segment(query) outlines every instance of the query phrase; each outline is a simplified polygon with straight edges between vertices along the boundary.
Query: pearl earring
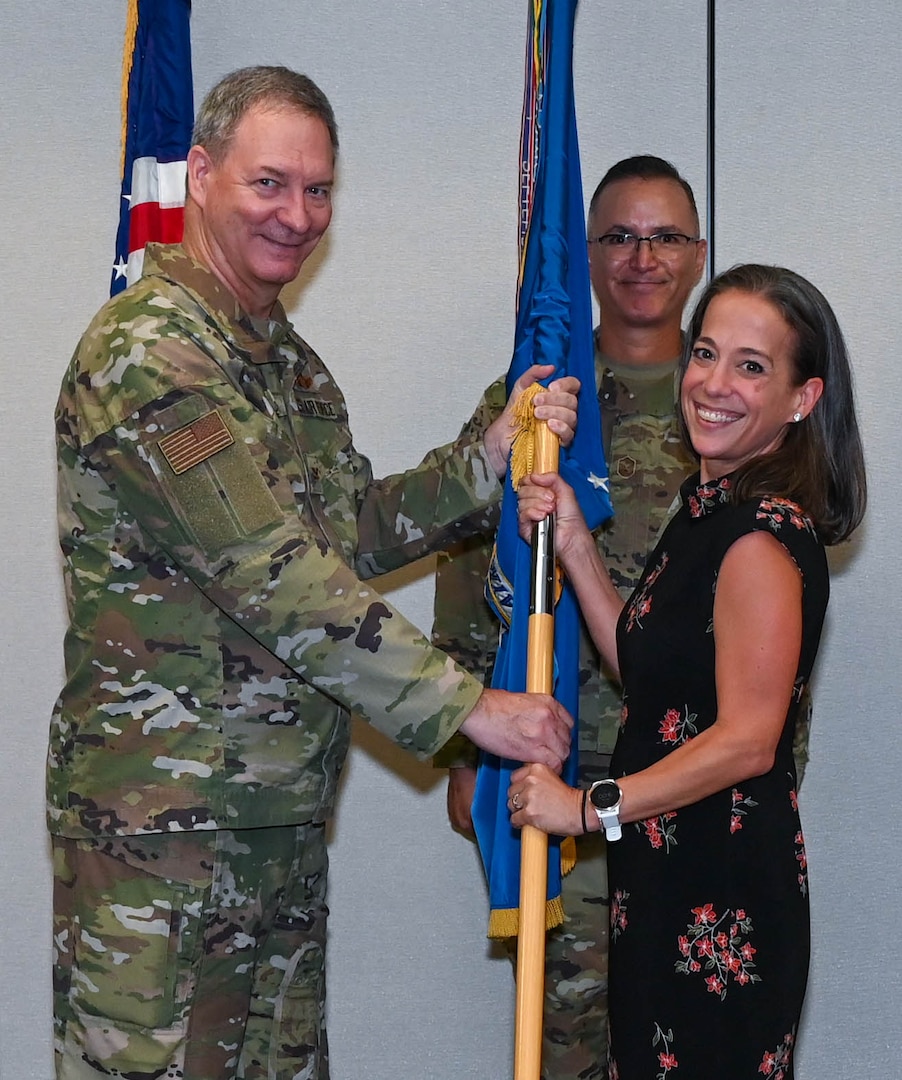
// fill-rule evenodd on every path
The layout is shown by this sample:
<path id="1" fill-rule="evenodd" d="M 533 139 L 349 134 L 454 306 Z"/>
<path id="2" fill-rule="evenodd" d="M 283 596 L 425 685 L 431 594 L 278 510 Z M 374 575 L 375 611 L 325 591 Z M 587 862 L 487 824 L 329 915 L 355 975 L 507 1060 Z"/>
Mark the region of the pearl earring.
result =
<path id="1" fill-rule="evenodd" d="M 798 411 L 793 414 L 793 418 L 792 418 L 795 423 L 799 423 L 802 419 L 802 414 Z"/>

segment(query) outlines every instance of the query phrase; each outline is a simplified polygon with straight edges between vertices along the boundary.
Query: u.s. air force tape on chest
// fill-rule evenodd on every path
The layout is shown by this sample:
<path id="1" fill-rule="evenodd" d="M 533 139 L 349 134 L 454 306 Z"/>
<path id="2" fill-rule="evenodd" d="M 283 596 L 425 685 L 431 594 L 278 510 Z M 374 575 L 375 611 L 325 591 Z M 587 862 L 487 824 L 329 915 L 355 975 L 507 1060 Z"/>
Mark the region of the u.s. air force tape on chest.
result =
<path id="1" fill-rule="evenodd" d="M 158 474 L 177 513 L 179 523 L 202 549 L 212 553 L 282 520 L 283 513 L 268 484 L 250 447 L 243 440 L 237 442 L 221 412 L 214 409 L 166 434 L 156 444 L 169 468 L 162 467 Z"/>

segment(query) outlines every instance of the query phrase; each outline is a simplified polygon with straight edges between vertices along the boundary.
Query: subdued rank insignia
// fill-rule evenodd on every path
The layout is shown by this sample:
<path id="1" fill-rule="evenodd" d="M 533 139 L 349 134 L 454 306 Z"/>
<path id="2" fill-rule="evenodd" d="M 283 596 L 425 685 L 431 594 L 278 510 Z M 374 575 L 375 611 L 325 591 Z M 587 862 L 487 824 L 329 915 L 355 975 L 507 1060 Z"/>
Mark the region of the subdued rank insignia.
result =
<path id="1" fill-rule="evenodd" d="M 178 475 L 197 465 L 221 450 L 233 444 L 234 438 L 220 415 L 216 410 L 163 437 L 158 444 L 174 474 Z"/>
<path id="2" fill-rule="evenodd" d="M 336 419 L 337 415 L 334 404 L 320 397 L 303 396 L 297 393 L 295 399 L 300 413 L 306 416 Z"/>
<path id="3" fill-rule="evenodd" d="M 635 459 L 625 454 L 617 463 L 616 467 L 617 475 L 624 479 L 628 479 L 632 477 L 636 471 L 637 463 Z"/>

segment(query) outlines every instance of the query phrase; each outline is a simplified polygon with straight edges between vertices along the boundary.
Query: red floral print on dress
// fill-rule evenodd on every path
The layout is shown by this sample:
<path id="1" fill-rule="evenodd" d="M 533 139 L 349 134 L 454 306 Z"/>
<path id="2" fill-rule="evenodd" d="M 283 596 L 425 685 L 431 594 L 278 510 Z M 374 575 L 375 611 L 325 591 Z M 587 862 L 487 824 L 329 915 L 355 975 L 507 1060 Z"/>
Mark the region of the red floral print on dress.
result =
<path id="1" fill-rule="evenodd" d="M 642 628 L 642 619 L 651 612 L 652 604 L 651 590 L 655 582 L 667 566 L 670 558 L 665 551 L 660 557 L 658 564 L 647 576 L 641 588 L 636 590 L 629 603 L 626 631 L 630 632 L 637 627 Z"/>
<path id="2" fill-rule="evenodd" d="M 672 811 L 658 816 L 649 818 L 636 823 L 636 827 L 643 829 L 651 847 L 655 849 L 664 849 L 665 853 L 669 853 L 671 847 L 677 845 L 676 833 L 676 825 L 673 819 L 677 817 L 677 811 Z"/>
<path id="3" fill-rule="evenodd" d="M 655 1080 L 666 1080 L 668 1074 L 678 1068 L 678 1061 L 671 1049 L 674 1039 L 672 1028 L 665 1032 L 656 1021 L 655 1023 L 655 1033 L 652 1040 L 652 1046 L 656 1047 L 663 1044 L 664 1049 L 658 1053 L 658 1063 L 661 1070 L 655 1074 Z"/>
<path id="4" fill-rule="evenodd" d="M 684 705 L 682 713 L 677 708 L 668 708 L 659 727 L 659 733 L 663 737 L 660 741 L 670 749 L 683 744 L 697 734 L 696 720 L 698 714 L 690 713 L 688 705 Z"/>
<path id="5" fill-rule="evenodd" d="M 790 500 L 783 498 L 762 498 L 755 519 L 767 521 L 773 531 L 778 532 L 783 523 L 789 523 L 797 529 L 807 531 L 816 537 L 816 530 L 813 522 L 798 505 Z"/>
<path id="6" fill-rule="evenodd" d="M 797 876 L 800 891 L 803 897 L 807 895 L 808 889 L 807 855 L 803 833 L 801 829 L 794 834 L 795 856 L 799 866 L 799 872 Z M 789 793 L 791 805 L 794 811 L 798 812 L 798 798 L 796 790 L 792 789 Z"/>
<path id="7" fill-rule="evenodd" d="M 784 1035 L 783 1041 L 774 1052 L 765 1051 L 757 1072 L 761 1074 L 768 1080 L 784 1080 L 788 1076 L 792 1061 L 792 1054 L 795 1038 L 795 1027 L 793 1031 Z"/>
<path id="8" fill-rule="evenodd" d="M 742 829 L 742 817 L 748 813 L 747 808 L 752 808 L 758 805 L 757 802 L 750 797 L 745 797 L 736 788 L 732 788 L 732 805 L 730 821 L 730 832 L 732 834 Z"/>
<path id="9" fill-rule="evenodd" d="M 616 890 L 611 898 L 610 922 L 611 928 L 611 938 L 614 942 L 624 932 L 628 925 L 627 908 L 626 902 L 630 894 L 623 890 Z"/>
<path id="10" fill-rule="evenodd" d="M 731 481 L 727 478 L 722 478 L 716 482 L 699 485 L 695 493 L 688 498 L 688 506 L 690 515 L 693 519 L 700 518 L 721 504 L 729 501 L 732 485 Z"/>
<path id="11" fill-rule="evenodd" d="M 687 925 L 687 934 L 678 936 L 678 946 L 682 959 L 676 961 L 674 967 L 677 972 L 689 975 L 710 972 L 705 978 L 708 991 L 725 1000 L 731 981 L 742 986 L 762 980 L 755 970 L 754 957 L 757 951 L 746 938 L 753 932 L 752 922 L 745 909 L 727 910 L 720 916 L 712 904 L 707 903 L 691 909 L 696 921 Z"/>
<path id="12" fill-rule="evenodd" d="M 807 896 L 808 886 L 807 855 L 802 831 L 800 830 L 795 834 L 794 841 L 796 852 L 796 859 L 799 864 L 798 880 L 800 892 L 803 896 Z"/>

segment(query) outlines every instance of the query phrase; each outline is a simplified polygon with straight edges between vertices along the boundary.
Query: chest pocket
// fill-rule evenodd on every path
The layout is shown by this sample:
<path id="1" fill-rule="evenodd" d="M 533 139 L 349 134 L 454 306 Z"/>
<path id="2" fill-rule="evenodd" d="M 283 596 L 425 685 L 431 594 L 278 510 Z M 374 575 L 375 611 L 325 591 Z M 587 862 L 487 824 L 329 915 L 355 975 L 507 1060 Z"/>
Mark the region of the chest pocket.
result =
<path id="1" fill-rule="evenodd" d="M 346 412 L 343 406 L 324 396 L 296 389 L 294 394 L 295 410 L 291 418 L 295 440 L 305 463 L 308 494 L 317 516 L 340 547 L 346 562 L 353 564 L 357 547 L 358 482 L 356 464 L 357 457 L 353 448 Z"/>

